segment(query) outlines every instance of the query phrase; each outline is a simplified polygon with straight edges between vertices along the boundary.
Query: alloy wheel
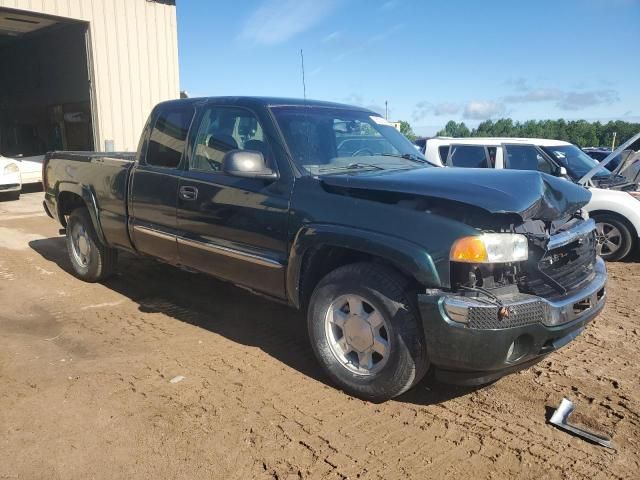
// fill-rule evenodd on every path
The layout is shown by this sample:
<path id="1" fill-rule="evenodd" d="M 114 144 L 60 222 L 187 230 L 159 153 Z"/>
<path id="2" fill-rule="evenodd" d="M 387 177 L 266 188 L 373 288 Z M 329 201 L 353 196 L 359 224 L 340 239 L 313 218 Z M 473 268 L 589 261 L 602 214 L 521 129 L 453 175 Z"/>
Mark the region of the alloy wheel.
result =
<path id="1" fill-rule="evenodd" d="M 89 236 L 84 226 L 79 223 L 75 223 L 72 228 L 71 233 L 71 238 L 72 254 L 75 260 L 81 267 L 88 267 L 91 247 Z"/>
<path id="2" fill-rule="evenodd" d="M 621 231 L 614 225 L 604 222 L 600 222 L 596 224 L 596 229 L 597 251 L 598 255 L 613 255 L 622 247 L 623 237 Z"/>
<path id="3" fill-rule="evenodd" d="M 390 354 L 390 328 L 383 314 L 361 296 L 353 294 L 347 294 L 339 297 L 331 303 L 325 318 L 325 331 L 329 346 L 333 354 L 346 369 L 358 375 L 373 375 L 380 371 L 386 363 Z"/>

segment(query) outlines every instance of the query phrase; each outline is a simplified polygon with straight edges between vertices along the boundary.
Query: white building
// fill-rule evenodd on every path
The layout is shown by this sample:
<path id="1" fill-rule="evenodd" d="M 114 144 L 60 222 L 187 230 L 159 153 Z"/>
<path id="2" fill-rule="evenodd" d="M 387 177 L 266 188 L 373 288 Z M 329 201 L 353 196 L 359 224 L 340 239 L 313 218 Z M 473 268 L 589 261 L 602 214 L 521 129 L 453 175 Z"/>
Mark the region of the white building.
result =
<path id="1" fill-rule="evenodd" d="M 136 149 L 139 135 L 151 109 L 157 102 L 180 97 L 175 0 L 0 0 L 0 152 L 6 155 L 37 155 L 53 149 L 78 150 L 107 150 L 130 151 Z"/>

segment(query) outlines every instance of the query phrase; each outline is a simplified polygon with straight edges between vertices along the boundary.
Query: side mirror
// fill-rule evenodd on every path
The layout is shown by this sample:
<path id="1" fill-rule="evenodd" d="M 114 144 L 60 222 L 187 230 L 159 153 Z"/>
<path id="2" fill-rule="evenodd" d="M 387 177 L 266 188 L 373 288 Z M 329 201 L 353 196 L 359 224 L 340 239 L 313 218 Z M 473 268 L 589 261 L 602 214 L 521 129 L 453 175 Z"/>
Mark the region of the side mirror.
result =
<path id="1" fill-rule="evenodd" d="M 568 176 L 568 172 L 566 168 L 564 167 L 559 167 L 558 172 L 558 176 L 562 177 L 566 177 Z"/>
<path id="2" fill-rule="evenodd" d="M 261 152 L 246 150 L 231 150 L 224 155 L 222 162 L 222 170 L 225 174 L 237 177 L 246 178 L 251 178 L 269 180 L 274 180 L 278 178 L 278 174 L 267 166 L 264 156 Z"/>

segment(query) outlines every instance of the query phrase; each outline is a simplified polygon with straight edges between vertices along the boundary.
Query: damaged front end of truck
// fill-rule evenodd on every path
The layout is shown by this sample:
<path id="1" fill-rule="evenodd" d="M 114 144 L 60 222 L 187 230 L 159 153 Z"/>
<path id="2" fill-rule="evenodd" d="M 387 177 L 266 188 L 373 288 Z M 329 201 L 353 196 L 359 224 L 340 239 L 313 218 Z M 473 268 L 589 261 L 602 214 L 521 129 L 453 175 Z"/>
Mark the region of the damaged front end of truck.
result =
<path id="1" fill-rule="evenodd" d="M 506 172 L 500 175 L 490 172 L 444 169 L 426 169 L 422 172 L 353 176 L 347 179 L 337 177 L 324 179 L 331 190 L 352 196 L 391 203 L 450 219 L 474 227 L 474 233 L 457 239 L 450 248 L 447 281 L 437 288 L 428 288 L 417 296 L 430 361 L 440 379 L 447 382 L 472 385 L 490 382 L 506 374 L 526 367 L 568 343 L 582 332 L 586 324 L 601 311 L 605 304 L 607 275 L 604 263 L 596 254 L 595 223 L 581 210 L 590 200 L 590 191 L 560 179 L 535 172 Z"/>

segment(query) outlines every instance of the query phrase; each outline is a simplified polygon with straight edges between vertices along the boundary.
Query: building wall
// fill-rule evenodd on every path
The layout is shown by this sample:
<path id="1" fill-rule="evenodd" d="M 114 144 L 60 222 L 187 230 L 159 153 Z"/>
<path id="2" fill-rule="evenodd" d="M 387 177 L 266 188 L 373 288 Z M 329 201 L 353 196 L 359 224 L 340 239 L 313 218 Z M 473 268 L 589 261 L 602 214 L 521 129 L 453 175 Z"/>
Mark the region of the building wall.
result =
<path id="1" fill-rule="evenodd" d="M 158 102 L 179 97 L 179 85 L 176 6 L 144 0 L 0 0 L 0 7 L 11 8 L 89 22 L 94 78 L 96 133 L 96 148 L 104 149 L 106 140 L 113 140 L 115 149 L 131 151 L 136 149 L 139 136 L 150 110 Z"/>

